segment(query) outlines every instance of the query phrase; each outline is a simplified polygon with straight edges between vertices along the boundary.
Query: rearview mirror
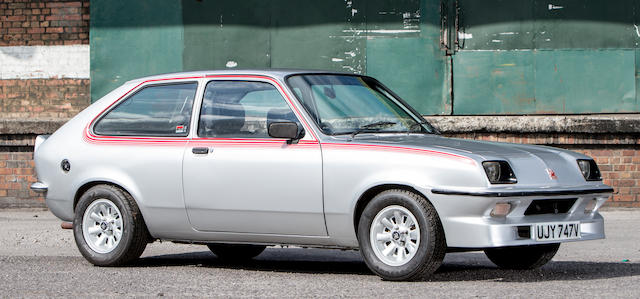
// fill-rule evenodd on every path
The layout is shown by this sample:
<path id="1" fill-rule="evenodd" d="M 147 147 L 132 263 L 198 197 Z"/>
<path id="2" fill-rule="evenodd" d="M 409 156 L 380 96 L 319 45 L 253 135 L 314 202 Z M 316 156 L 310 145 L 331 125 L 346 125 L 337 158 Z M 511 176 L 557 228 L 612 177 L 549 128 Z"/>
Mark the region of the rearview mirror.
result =
<path id="1" fill-rule="evenodd" d="M 295 143 L 294 141 L 298 140 L 304 137 L 304 130 L 299 130 L 297 123 L 293 122 L 274 122 L 269 124 L 268 129 L 268 135 L 274 138 L 283 138 L 288 139 L 288 143 Z"/>

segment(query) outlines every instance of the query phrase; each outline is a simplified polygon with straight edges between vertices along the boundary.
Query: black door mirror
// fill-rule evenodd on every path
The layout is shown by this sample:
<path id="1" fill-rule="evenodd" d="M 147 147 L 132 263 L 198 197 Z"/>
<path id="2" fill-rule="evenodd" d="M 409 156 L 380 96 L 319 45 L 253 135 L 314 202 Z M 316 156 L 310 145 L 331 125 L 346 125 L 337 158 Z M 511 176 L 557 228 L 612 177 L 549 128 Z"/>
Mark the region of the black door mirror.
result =
<path id="1" fill-rule="evenodd" d="M 288 143 L 294 143 L 294 141 L 298 140 L 304 137 L 304 130 L 299 130 L 297 123 L 293 122 L 274 122 L 269 124 L 268 129 L 268 135 L 274 138 L 283 138 L 288 139 Z"/>

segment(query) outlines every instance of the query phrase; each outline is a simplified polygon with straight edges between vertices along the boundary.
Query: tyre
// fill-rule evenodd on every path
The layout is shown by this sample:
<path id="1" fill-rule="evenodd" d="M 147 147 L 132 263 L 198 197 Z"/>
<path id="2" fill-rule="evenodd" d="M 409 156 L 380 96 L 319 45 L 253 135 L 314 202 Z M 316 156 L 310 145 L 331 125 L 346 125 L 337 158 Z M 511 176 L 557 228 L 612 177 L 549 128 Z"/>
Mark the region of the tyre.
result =
<path id="1" fill-rule="evenodd" d="M 78 249 L 85 258 L 94 265 L 103 266 L 116 266 L 125 264 L 139 258 L 144 250 L 149 239 L 149 235 L 142 216 L 136 203 L 130 195 L 119 188 L 109 185 L 98 185 L 89 189 L 81 196 L 75 209 L 75 217 L 73 223 L 74 236 Z"/>
<path id="2" fill-rule="evenodd" d="M 233 261 L 238 261 L 251 259 L 259 255 L 265 250 L 266 246 L 262 245 L 233 244 L 208 244 L 207 247 L 219 258 L 224 260 Z"/>
<path id="3" fill-rule="evenodd" d="M 539 268 L 549 262 L 555 255 L 560 247 L 560 243 L 553 244 L 546 244 L 527 246 L 505 247 L 487 249 L 484 251 L 486 255 L 494 264 L 503 269 L 515 269 L 522 270 Z"/>
<path id="4" fill-rule="evenodd" d="M 427 199 L 417 194 L 404 190 L 397 189 L 384 191 L 377 195 L 366 205 L 359 219 L 357 235 L 361 253 L 368 267 L 375 273 L 384 279 L 397 281 L 404 280 L 424 280 L 439 268 L 445 255 L 446 247 L 445 237 L 439 217 L 435 209 Z"/>

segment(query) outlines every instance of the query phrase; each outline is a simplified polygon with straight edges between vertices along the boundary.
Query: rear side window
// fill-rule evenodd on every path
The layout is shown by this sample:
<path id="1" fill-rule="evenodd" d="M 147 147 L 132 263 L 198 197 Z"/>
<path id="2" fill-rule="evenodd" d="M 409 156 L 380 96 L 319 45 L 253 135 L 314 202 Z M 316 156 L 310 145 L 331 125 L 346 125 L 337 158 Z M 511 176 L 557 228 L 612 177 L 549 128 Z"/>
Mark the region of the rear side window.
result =
<path id="1" fill-rule="evenodd" d="M 279 92 L 273 85 L 263 82 L 235 81 L 211 81 L 206 85 L 197 134 L 202 137 L 233 138 L 270 138 L 267 131 L 269 124 L 275 122 L 296 122 L 300 131 L 302 127 L 293 112 Z"/>
<path id="2" fill-rule="evenodd" d="M 197 82 L 150 86 L 143 88 L 119 104 L 100 119 L 94 126 L 94 133 L 102 135 L 137 136 L 187 136 L 188 134 L 193 102 L 196 94 Z"/>

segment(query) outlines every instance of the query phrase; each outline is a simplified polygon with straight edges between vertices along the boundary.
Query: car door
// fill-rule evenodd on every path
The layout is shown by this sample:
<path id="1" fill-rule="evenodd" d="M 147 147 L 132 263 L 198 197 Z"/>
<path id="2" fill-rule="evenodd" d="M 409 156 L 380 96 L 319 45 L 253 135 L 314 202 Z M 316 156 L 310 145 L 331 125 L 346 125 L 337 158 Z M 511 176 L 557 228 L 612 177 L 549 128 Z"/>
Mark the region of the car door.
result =
<path id="1" fill-rule="evenodd" d="M 303 129 L 300 116 L 294 113 L 290 101 L 268 78 L 258 79 L 228 78 L 222 77 L 210 81 L 206 84 L 195 136 L 190 140 L 184 154 L 183 179 L 186 211 L 193 228 L 203 231 L 266 234 L 323 236 L 327 235 L 323 212 L 322 191 L 322 165 L 319 143 L 308 130 L 305 137 L 297 143 L 289 143 L 285 140 L 268 137 L 267 127 L 270 122 L 294 121 Z"/>

